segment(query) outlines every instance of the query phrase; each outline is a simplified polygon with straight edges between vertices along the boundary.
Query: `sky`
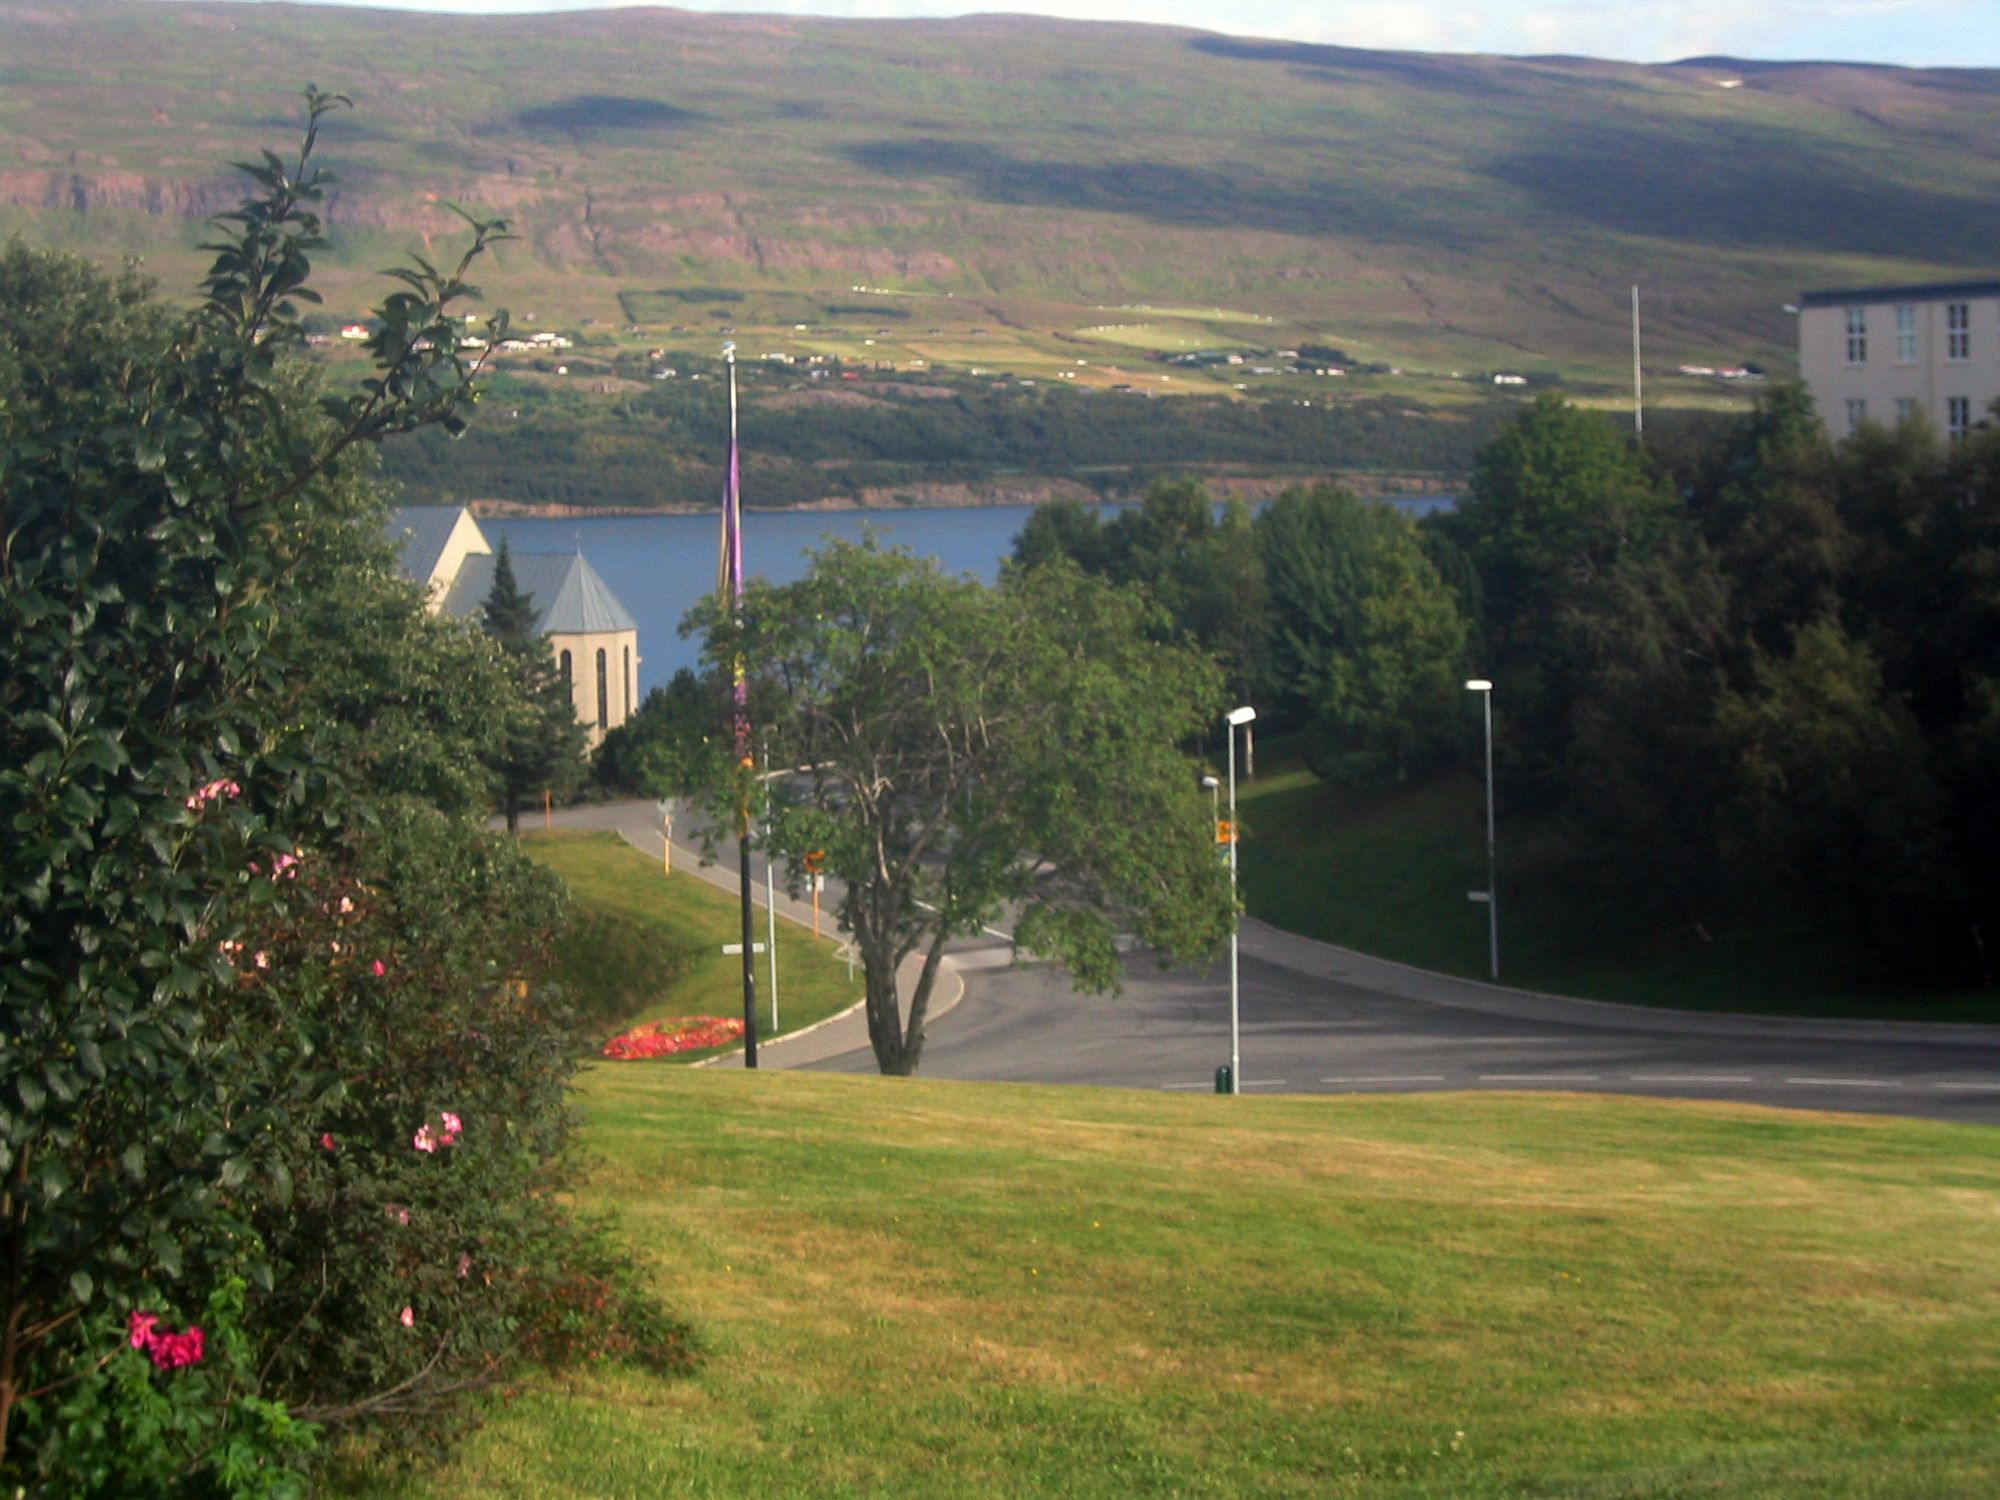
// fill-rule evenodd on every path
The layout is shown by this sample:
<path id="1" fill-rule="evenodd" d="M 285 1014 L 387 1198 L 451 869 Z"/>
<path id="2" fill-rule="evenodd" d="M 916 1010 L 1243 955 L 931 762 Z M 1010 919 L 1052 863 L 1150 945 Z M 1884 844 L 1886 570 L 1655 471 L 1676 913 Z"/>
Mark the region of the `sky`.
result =
<path id="1" fill-rule="evenodd" d="M 1226 0 L 994 0 L 985 4 L 960 0 L 680 0 L 680 9 L 876 18 L 957 15 L 989 10 L 1070 18 L 1172 24 L 1243 35 L 1372 48 L 1515 54 L 1565 53 L 1643 62 L 1716 54 L 1765 59 L 1831 59 L 1922 66 L 2000 67 L 2000 0 Z M 521 13 L 604 8 L 608 0 L 391 0 L 391 8 L 453 13 Z M 385 0 L 309 0 L 313 3 L 378 5 Z"/>

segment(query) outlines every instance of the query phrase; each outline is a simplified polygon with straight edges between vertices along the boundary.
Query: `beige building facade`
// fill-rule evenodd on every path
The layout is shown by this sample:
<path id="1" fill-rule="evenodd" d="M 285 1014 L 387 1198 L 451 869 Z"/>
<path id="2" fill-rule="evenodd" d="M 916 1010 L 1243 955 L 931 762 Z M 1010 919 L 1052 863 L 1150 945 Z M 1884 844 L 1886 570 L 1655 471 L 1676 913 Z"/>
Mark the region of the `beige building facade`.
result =
<path id="1" fill-rule="evenodd" d="M 580 553 L 509 553 L 516 582 L 536 612 L 536 630 L 545 637 L 592 749 L 636 711 L 639 657 L 636 621 Z M 447 507 L 402 507 L 391 514 L 388 533 L 398 546 L 404 570 L 425 587 L 431 610 L 465 618 L 477 613 L 491 593 L 496 556 L 467 508 Z"/>
<path id="2" fill-rule="evenodd" d="M 1974 425 L 1990 419 L 1992 403 L 2000 397 L 2000 278 L 1977 281 L 1810 291 L 1801 296 L 1798 321 L 1800 371 L 1827 431 L 1838 439 L 1852 435 L 1864 422 L 1890 426 L 1920 416 L 1949 437 L 1961 437 Z"/>

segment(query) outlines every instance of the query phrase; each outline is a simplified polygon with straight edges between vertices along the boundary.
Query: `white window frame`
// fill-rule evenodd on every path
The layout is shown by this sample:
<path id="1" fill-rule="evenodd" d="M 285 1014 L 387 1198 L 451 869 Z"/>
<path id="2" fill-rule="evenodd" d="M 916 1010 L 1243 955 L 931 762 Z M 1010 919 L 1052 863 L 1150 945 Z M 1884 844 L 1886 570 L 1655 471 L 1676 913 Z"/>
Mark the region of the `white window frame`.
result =
<path id="1" fill-rule="evenodd" d="M 1950 362 L 1966 362 L 1970 357 L 1970 304 L 1966 302 L 1946 303 L 1947 357 Z"/>
<path id="2" fill-rule="evenodd" d="M 1850 306 L 1845 309 L 1845 363 L 1849 365 L 1865 365 L 1867 357 L 1866 307 Z"/>
<path id="3" fill-rule="evenodd" d="M 1971 398 L 1964 396 L 1946 397 L 1947 429 L 1948 436 L 1954 440 L 1963 440 L 1971 426 Z"/>
<path id="4" fill-rule="evenodd" d="M 1865 398 L 1848 398 L 1845 403 L 1846 417 L 1846 434 L 1851 437 L 1856 434 L 1867 419 L 1867 403 Z"/>
<path id="5" fill-rule="evenodd" d="M 1896 312 L 1897 363 L 1906 365 L 1915 364 L 1918 358 L 1918 339 L 1916 309 L 1913 304 L 1897 305 Z"/>

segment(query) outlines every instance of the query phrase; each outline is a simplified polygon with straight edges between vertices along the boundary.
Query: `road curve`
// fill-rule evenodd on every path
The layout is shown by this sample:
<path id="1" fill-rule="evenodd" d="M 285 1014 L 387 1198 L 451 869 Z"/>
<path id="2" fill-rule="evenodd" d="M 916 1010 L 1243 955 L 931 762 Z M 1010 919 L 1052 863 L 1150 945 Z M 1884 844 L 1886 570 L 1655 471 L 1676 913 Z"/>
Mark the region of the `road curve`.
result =
<path id="1" fill-rule="evenodd" d="M 2000 1124 L 2000 1028 L 1726 1015 L 1578 1001 L 1438 975 L 1244 921 L 1240 1001 L 1244 1090 L 1253 1093 L 1336 1093 L 1465 1090 L 1552 1090 L 1725 1100 Z M 1052 966 L 1012 967 L 1007 947 L 987 939 L 954 952 L 955 965 L 966 981 L 964 1001 L 930 1022 L 921 1072 L 928 1077 L 1086 1084 L 1182 1091 L 1205 1091 L 1228 1054 L 1227 971 L 1166 970 L 1145 954 L 1129 955 L 1124 996 L 1114 1000 L 1079 996 Z M 790 1053 L 773 1048 L 770 1065 L 872 1072 L 874 1061 L 856 1018 Z M 576 809 L 559 823 L 615 828 L 649 854 L 660 850 L 657 816 L 649 803 Z"/>

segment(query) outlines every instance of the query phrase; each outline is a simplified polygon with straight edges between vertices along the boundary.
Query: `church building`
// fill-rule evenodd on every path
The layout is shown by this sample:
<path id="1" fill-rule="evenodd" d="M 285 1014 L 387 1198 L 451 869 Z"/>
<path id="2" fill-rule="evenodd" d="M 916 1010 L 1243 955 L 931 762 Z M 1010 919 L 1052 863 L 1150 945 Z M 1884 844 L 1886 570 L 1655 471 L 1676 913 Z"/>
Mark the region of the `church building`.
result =
<path id="1" fill-rule="evenodd" d="M 636 708 L 639 661 L 636 621 L 581 553 L 532 553 L 509 550 L 515 581 L 536 612 L 536 630 L 544 636 L 594 750 L 609 729 L 622 725 Z M 461 506 L 411 506 L 393 510 L 388 522 L 389 535 L 399 545 L 403 570 L 425 587 L 432 611 L 476 619 L 492 588 L 495 552 L 468 509 Z"/>

